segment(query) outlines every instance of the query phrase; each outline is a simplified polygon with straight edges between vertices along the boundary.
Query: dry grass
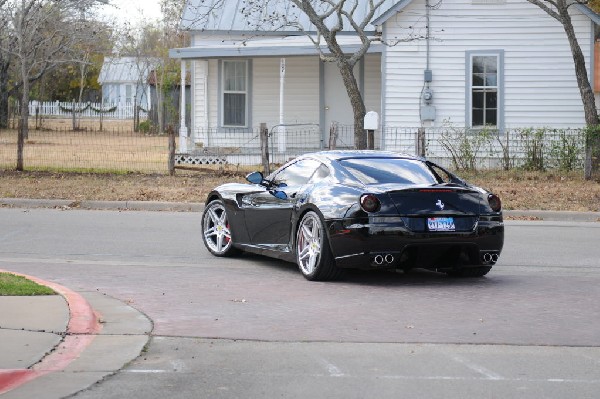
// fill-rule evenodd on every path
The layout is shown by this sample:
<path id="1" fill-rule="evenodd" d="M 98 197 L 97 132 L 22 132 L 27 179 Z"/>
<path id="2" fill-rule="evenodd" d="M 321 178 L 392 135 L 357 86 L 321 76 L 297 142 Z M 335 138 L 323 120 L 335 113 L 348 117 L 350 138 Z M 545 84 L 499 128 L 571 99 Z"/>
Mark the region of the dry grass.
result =
<path id="1" fill-rule="evenodd" d="M 117 130 L 100 132 L 72 131 L 41 131 L 31 130 L 24 147 L 24 162 L 26 168 L 37 169 L 83 170 L 106 171 L 132 171 L 148 173 L 164 173 L 168 171 L 168 136 L 146 135 L 125 130 Z M 16 164 L 17 132 L 12 130 L 0 131 L 0 167 L 9 168 Z"/>
<path id="2" fill-rule="evenodd" d="M 180 173 L 175 176 L 168 176 L 160 174 L 127 174 L 123 175 L 107 174 L 60 173 L 40 172 L 16 172 L 12 171 L 2 172 L 0 179 L 0 197 L 10 198 L 67 199 L 78 200 L 91 200 L 124 201 L 129 200 L 152 201 L 189 202 L 204 202 L 209 191 L 217 185 L 225 181 L 240 181 L 244 179 L 229 172 L 215 170 L 212 174 L 194 173 Z"/>
<path id="3" fill-rule="evenodd" d="M 119 173 L 90 174 L 82 173 L 56 173 L 33 171 L 20 173 L 2 170 L 14 169 L 16 162 L 16 132 L 8 130 L 0 131 L 0 198 L 35 198 L 85 200 L 135 200 L 189 202 L 203 202 L 207 194 L 214 186 L 227 181 L 242 181 L 244 172 L 235 169 L 207 168 L 202 172 L 179 172 L 175 177 L 167 176 L 168 140 L 166 136 L 155 136 L 129 132 L 132 121 L 105 121 L 104 126 L 107 130 L 103 132 L 82 131 L 76 132 L 69 131 L 71 121 L 67 119 L 46 119 L 43 127 L 62 131 L 31 130 L 25 149 L 25 168 L 68 171 L 110 171 Z M 552 172 L 529 172 L 514 170 L 507 172 L 495 171 L 459 174 L 469 181 L 499 194 L 506 209 L 525 209 L 587 211 L 600 211 L 600 182 L 583 180 L 581 172 L 564 173 Z M 82 119 L 82 127 L 98 128 L 98 121 Z M 136 171 L 125 175 L 123 171 Z M 245 173 L 251 169 L 244 168 Z"/>
<path id="4" fill-rule="evenodd" d="M 568 211 L 600 211 L 600 181 L 587 181 L 583 179 L 582 172 L 570 172 L 560 173 L 551 171 L 547 172 L 530 172 L 517 170 L 506 172 L 488 171 L 464 176 L 468 181 L 492 191 L 500 196 L 506 209 L 526 209 Z"/>
<path id="5" fill-rule="evenodd" d="M 9 198 L 29 198 L 87 200 L 130 200 L 184 202 L 204 202 L 209 191 L 215 186 L 225 182 L 243 181 L 242 173 L 232 170 L 216 169 L 199 172 L 178 172 L 176 176 L 168 176 L 160 174 L 96 174 L 5 171 L 0 174 L 0 197 Z M 584 181 L 578 174 L 559 175 L 552 173 L 514 172 L 507 173 L 487 172 L 465 177 L 473 183 L 492 190 L 501 196 L 505 209 L 529 209 L 575 211 L 600 211 L 600 182 Z"/>

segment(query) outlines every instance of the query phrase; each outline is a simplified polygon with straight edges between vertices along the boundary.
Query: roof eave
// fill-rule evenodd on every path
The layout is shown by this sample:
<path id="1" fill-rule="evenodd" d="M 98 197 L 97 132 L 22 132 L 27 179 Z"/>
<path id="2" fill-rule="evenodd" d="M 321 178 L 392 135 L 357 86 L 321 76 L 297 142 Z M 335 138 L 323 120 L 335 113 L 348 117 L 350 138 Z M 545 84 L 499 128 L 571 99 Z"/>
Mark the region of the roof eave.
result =
<path id="1" fill-rule="evenodd" d="M 210 48 L 194 47 L 170 49 L 169 54 L 170 58 L 186 60 L 187 59 L 207 59 L 244 57 L 249 58 L 278 57 L 311 56 L 315 56 L 319 54 L 317 50 L 313 45 L 307 46 L 276 46 L 254 47 Z M 343 45 L 342 48 L 346 54 L 350 54 L 356 52 L 361 47 L 359 43 L 354 45 Z M 368 53 L 381 53 L 383 48 L 382 44 L 372 44 L 369 49 Z"/>
<path id="2" fill-rule="evenodd" d="M 251 31 L 229 30 L 214 30 L 192 29 L 186 30 L 192 34 L 200 34 L 208 36 L 220 36 L 224 35 L 231 36 L 244 36 L 253 37 L 258 36 L 272 37 L 284 36 L 282 37 L 291 36 L 312 36 L 320 34 L 315 31 Z M 358 36 L 357 32 L 353 31 L 342 31 L 337 33 L 338 36 Z M 376 34 L 376 30 L 365 30 L 366 36 L 371 36 Z"/>
<path id="3" fill-rule="evenodd" d="M 576 4 L 575 7 L 581 12 L 585 15 L 589 17 L 596 25 L 600 25 L 600 15 L 585 5 L 581 4 Z"/>
<path id="4" fill-rule="evenodd" d="M 386 21 L 401 11 L 410 4 L 413 0 L 400 0 L 393 6 L 377 18 L 373 20 L 371 24 L 375 26 L 379 26 L 383 25 Z"/>

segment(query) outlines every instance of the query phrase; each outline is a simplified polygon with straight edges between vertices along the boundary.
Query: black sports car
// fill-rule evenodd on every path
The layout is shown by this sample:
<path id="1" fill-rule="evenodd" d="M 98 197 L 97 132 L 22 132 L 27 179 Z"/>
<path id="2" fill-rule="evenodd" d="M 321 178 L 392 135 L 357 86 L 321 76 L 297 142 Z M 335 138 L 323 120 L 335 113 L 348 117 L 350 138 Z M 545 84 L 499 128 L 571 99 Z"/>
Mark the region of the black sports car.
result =
<path id="1" fill-rule="evenodd" d="M 224 184 L 214 189 L 208 196 L 202 220 L 203 241 L 210 252 L 217 256 L 230 256 L 241 250 L 270 256 L 297 263 L 302 274 L 309 280 L 329 280 L 339 278 L 345 268 L 379 269 L 384 268 L 412 269 L 423 268 L 444 272 L 450 275 L 478 277 L 486 274 L 497 261 L 503 246 L 504 227 L 500 198 L 481 188 L 472 186 L 446 170 L 423 158 L 383 151 L 325 151 L 301 156 L 287 163 L 265 178 L 259 171 L 246 176 L 250 184 Z"/>

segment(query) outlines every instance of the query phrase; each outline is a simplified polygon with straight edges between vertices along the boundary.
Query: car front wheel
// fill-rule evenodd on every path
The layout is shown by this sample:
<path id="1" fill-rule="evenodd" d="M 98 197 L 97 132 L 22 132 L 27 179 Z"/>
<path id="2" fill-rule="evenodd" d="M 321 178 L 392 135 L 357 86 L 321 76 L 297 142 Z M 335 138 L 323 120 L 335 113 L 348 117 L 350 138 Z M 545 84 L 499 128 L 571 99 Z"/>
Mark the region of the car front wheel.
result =
<path id="1" fill-rule="evenodd" d="M 233 246 L 232 235 L 226 210 L 221 200 L 214 200 L 205 207 L 202 220 L 202 235 L 204 243 L 208 250 L 215 256 L 231 256 L 238 252 Z"/>
<path id="2" fill-rule="evenodd" d="M 312 281 L 334 280 L 340 278 L 344 272 L 335 265 L 323 224 L 318 214 L 310 210 L 304 215 L 299 224 L 296 239 L 296 259 L 300 270 L 305 278 Z"/>

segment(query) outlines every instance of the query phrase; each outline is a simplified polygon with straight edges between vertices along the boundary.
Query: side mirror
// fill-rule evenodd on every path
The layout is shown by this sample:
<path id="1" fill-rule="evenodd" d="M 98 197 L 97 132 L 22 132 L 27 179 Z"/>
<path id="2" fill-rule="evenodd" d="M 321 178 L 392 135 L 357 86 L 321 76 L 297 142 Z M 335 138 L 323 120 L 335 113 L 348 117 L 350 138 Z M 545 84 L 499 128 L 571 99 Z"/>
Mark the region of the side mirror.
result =
<path id="1" fill-rule="evenodd" d="M 262 184 L 264 180 L 263 174 L 260 172 L 256 171 L 251 173 L 246 176 L 246 180 L 251 183 L 254 184 Z"/>
<path id="2" fill-rule="evenodd" d="M 284 191 L 274 190 L 273 191 L 269 191 L 270 193 L 271 194 L 278 199 L 282 200 L 286 200 L 288 198 L 287 194 Z"/>

